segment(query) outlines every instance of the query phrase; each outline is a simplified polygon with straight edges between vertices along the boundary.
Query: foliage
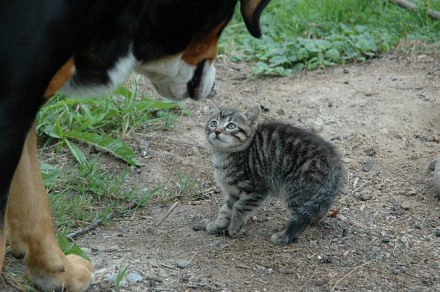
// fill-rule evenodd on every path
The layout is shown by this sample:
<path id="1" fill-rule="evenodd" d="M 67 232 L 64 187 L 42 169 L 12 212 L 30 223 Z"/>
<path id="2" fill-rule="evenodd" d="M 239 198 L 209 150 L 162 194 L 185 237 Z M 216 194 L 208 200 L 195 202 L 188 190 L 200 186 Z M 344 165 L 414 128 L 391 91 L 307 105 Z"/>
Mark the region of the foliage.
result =
<path id="1" fill-rule="evenodd" d="M 438 42 L 440 35 L 440 22 L 432 19 L 427 15 L 427 9 L 440 7 L 440 1 L 418 1 L 419 9 L 412 11 L 405 10 L 388 1 L 380 0 L 331 0 L 327 1 L 307 0 L 279 0 L 270 2 L 267 8 L 263 13 L 261 21 L 263 33 L 263 39 L 253 39 L 247 32 L 242 24 L 241 16 L 237 10 L 231 23 L 222 36 L 220 47 L 221 52 L 228 55 L 233 61 L 255 62 L 253 70 L 254 76 L 267 75 L 288 76 L 304 70 L 309 70 L 353 62 L 363 61 L 395 48 L 401 41 L 410 40 L 417 40 L 429 43 Z"/>
<path id="2" fill-rule="evenodd" d="M 135 130 L 157 128 L 169 129 L 174 121 L 179 106 L 176 102 L 161 101 L 146 97 L 137 98 L 137 80 L 135 80 L 134 85 L 131 91 L 124 87 L 119 87 L 112 96 L 97 98 L 83 98 L 69 99 L 61 95 L 55 97 L 51 100 L 40 111 L 37 118 L 37 130 L 39 135 L 49 143 L 57 142 L 59 148 L 65 144 L 71 152 L 74 158 L 81 164 L 85 164 L 86 156 L 74 142 L 84 142 L 98 147 L 131 165 L 140 166 L 132 150 L 121 140 L 112 136 L 124 136 Z"/>

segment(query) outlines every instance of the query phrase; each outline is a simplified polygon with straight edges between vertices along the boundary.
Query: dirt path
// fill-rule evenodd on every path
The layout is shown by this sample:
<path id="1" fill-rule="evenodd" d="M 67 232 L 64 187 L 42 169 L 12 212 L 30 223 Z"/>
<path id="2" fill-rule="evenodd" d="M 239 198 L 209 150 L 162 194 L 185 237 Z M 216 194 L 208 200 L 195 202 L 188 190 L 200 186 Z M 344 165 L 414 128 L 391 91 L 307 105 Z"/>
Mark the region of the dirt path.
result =
<path id="1" fill-rule="evenodd" d="M 204 130 L 206 103 L 187 102 L 192 116 L 179 119 L 173 131 L 133 135 L 134 148 L 141 138 L 149 142 L 148 156 L 138 159 L 147 165 L 131 175 L 130 179 L 149 187 L 158 183 L 172 191 L 176 188 L 179 172 L 197 181 L 197 188 L 179 197 L 177 206 L 159 226 L 155 226 L 175 201 L 164 203 L 157 199 L 149 207 L 137 211 L 134 216 L 98 229 L 80 238 L 78 244 L 89 251 L 96 264 L 98 281 L 90 291 L 109 291 L 108 277 L 128 265 L 128 272 L 143 276 L 140 283 L 127 283 L 126 291 L 329 291 L 440 291 L 440 201 L 432 187 L 432 162 L 440 153 L 440 61 L 427 56 L 405 57 L 390 55 L 363 63 L 344 66 L 328 70 L 303 73 L 290 78 L 265 78 L 250 82 L 244 78 L 250 69 L 247 65 L 219 60 L 216 102 L 221 106 L 232 106 L 244 109 L 257 101 L 269 110 L 263 113 L 266 118 L 285 121 L 313 130 L 334 143 L 343 154 L 348 173 L 348 184 L 334 206 L 340 211 L 336 218 L 327 218 L 306 231 L 298 243 L 287 246 L 275 246 L 270 241 L 271 233 L 287 221 L 287 213 L 282 204 L 276 201 L 267 201 L 247 224 L 243 233 L 237 240 L 209 235 L 204 231 L 195 231 L 202 220 L 215 217 L 223 196 L 212 180 L 209 149 L 205 145 Z M 175 266 L 178 260 L 185 260 L 189 265 L 182 269 Z"/>

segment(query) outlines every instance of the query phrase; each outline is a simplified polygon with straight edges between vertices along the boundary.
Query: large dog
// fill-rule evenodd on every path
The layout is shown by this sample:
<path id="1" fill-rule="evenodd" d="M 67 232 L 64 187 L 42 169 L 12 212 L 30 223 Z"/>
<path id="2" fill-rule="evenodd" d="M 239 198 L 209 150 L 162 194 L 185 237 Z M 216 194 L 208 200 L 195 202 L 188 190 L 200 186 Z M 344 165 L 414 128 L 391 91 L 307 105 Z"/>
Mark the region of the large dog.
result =
<path id="1" fill-rule="evenodd" d="M 29 277 L 40 289 L 82 291 L 88 288 L 94 277 L 94 268 L 89 262 L 75 255 L 65 256 L 59 248 L 53 230 L 49 201 L 43 185 L 37 156 L 35 131 L 33 124 L 37 111 L 48 98 L 61 89 L 67 92 L 82 90 L 110 89 L 127 78 L 132 71 L 136 71 L 148 77 L 159 94 L 174 99 L 194 98 L 199 99 L 209 95 L 214 86 L 215 74 L 213 63 L 217 53 L 217 44 L 220 34 L 231 18 L 238 0 L 5 0 L 0 2 L 0 160 L 2 165 L 0 169 L 0 270 L 3 263 L 7 237 L 13 255 L 24 259 Z M 269 0 L 240 0 L 242 16 L 249 31 L 255 37 L 260 37 L 259 16 Z"/>

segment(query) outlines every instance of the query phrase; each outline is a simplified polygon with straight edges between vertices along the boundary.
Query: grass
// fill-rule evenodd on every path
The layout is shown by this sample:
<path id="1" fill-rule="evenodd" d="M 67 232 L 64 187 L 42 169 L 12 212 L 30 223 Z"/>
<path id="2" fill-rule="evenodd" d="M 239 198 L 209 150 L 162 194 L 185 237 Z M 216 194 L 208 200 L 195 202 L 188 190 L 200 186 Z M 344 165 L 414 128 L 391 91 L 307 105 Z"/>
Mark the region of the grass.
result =
<path id="1" fill-rule="evenodd" d="M 166 189 L 160 191 L 160 200 L 163 202 L 170 202 L 177 199 L 185 197 L 189 198 L 190 196 L 191 198 L 191 193 L 197 186 L 197 181 L 193 180 L 182 172 L 180 172 L 178 176 L 178 180 L 174 189 L 170 190 Z"/>
<path id="2" fill-rule="evenodd" d="M 223 34 L 220 46 L 220 52 L 229 56 L 232 61 L 254 62 L 253 76 L 269 75 L 282 76 L 288 76 L 304 70 L 311 70 L 328 67 L 351 62 L 361 62 L 396 48 L 401 43 L 407 41 L 417 41 L 425 45 L 430 45 L 435 53 L 440 54 L 440 21 L 431 19 L 427 14 L 428 9 L 440 9 L 440 0 L 413 1 L 418 4 L 418 9 L 411 11 L 404 10 L 390 1 L 378 0 L 331 0 L 327 1 L 287 0 L 272 0 L 263 14 L 261 20 L 263 36 L 261 40 L 250 37 L 241 21 L 241 16 L 237 10 L 230 25 Z"/>
<path id="3" fill-rule="evenodd" d="M 127 185 L 126 180 L 130 172 L 130 167 L 137 167 L 141 165 L 136 159 L 137 155 L 123 140 L 135 131 L 168 130 L 172 128 L 177 116 L 185 112 L 182 106 L 174 102 L 156 100 L 138 92 L 138 76 L 132 83 L 132 88 L 120 87 L 112 95 L 94 98 L 79 98 L 69 99 L 61 95 L 54 97 L 40 111 L 36 123 L 42 151 L 48 148 L 50 152 L 55 152 L 55 157 L 65 157 L 66 152 L 70 158 L 66 164 L 52 165 L 41 161 L 44 184 L 49 191 L 54 219 L 57 223 L 59 233 L 65 234 L 98 220 L 106 223 L 114 212 L 122 211 L 127 203 L 134 202 L 139 207 L 145 206 L 150 198 L 159 190 L 159 186 L 139 186 L 135 184 Z M 124 162 L 115 171 L 104 167 L 102 160 L 107 153 Z M 88 152 L 90 148 L 98 150 L 92 157 Z"/>

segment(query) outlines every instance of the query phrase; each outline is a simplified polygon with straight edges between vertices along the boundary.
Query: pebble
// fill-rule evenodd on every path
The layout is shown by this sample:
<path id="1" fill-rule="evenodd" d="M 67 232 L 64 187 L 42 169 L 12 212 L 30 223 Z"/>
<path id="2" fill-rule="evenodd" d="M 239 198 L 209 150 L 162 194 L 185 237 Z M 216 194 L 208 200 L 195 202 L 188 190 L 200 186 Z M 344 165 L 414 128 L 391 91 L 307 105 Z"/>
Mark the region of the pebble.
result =
<path id="1" fill-rule="evenodd" d="M 373 167 L 374 161 L 370 159 L 369 159 L 365 161 L 362 167 L 362 170 L 365 172 L 369 172 Z"/>
<path id="2" fill-rule="evenodd" d="M 138 274 L 134 273 L 129 273 L 127 276 L 127 280 L 130 282 L 135 283 L 139 283 L 143 281 L 143 277 Z"/>
<path id="3" fill-rule="evenodd" d="M 189 262 L 185 260 L 177 260 L 176 264 L 178 268 L 184 269 L 185 268 L 189 265 Z"/>
<path id="4" fill-rule="evenodd" d="M 436 238 L 437 237 L 440 237 L 440 229 L 437 229 L 435 233 Z"/>
<path id="5" fill-rule="evenodd" d="M 405 210 L 407 210 L 411 209 L 411 203 L 407 201 L 405 201 L 401 203 L 401 207 Z"/>

